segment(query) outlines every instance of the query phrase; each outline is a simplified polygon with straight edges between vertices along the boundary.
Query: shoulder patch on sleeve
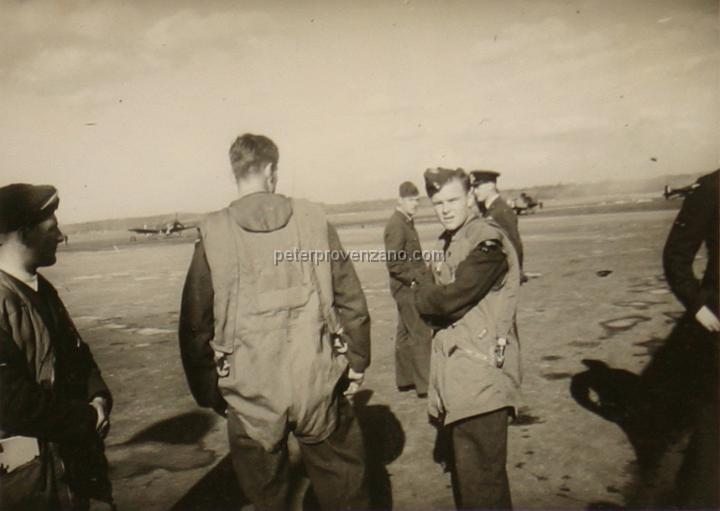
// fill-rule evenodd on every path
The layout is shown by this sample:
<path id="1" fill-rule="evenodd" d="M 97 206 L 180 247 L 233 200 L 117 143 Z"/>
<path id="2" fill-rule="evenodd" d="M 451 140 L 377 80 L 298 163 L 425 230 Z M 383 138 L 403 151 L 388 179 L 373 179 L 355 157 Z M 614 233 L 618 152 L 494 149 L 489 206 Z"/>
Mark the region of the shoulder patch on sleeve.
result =
<path id="1" fill-rule="evenodd" d="M 482 241 L 478 244 L 478 248 L 480 248 L 483 252 L 487 252 L 494 251 L 498 249 L 502 249 L 502 244 L 500 240 L 494 239 L 490 239 Z"/>

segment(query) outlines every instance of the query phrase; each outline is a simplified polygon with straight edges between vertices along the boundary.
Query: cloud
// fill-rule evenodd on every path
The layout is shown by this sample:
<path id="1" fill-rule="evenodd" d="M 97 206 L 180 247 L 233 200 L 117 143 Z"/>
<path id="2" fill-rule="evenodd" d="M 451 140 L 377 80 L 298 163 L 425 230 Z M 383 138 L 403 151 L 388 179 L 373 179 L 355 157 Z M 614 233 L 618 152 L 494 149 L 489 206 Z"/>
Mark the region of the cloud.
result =
<path id="1" fill-rule="evenodd" d="M 175 71 L 192 62 L 215 59 L 223 55 L 240 55 L 244 47 L 257 46 L 272 21 L 262 12 L 243 9 L 201 11 L 192 7 L 173 9 L 150 2 L 147 7 L 127 2 L 78 2 L 55 4 L 40 2 L 27 2 L 0 5 L 0 15 L 5 21 L 6 30 L 0 32 L 0 70 L 6 86 L 18 91 L 33 92 L 45 95 L 77 95 L 88 89 L 97 89 L 117 82 L 128 82 L 139 77 L 167 71 Z"/>
<path id="2" fill-rule="evenodd" d="M 0 35 L 0 74 L 8 115 L 0 119 L 0 155 L 14 174 L 53 182 L 96 199 L 81 202 L 87 217 L 105 212 L 107 188 L 130 198 L 118 213 L 146 212 L 151 207 L 177 209 L 168 204 L 187 204 L 186 209 L 212 208 L 230 184 L 225 153 L 233 135 L 248 131 L 266 133 L 280 144 L 282 167 L 293 193 L 319 200 L 351 200 L 388 195 L 398 182 L 434 164 L 496 167 L 519 184 L 572 178 L 591 179 L 605 172 L 647 174 L 681 164 L 692 169 L 718 159 L 712 129 L 717 127 L 717 4 L 711 1 L 641 0 L 601 3 L 591 0 L 505 0 L 394 3 L 295 2 L 155 0 L 132 2 L 70 0 L 54 3 L 32 1 L 0 3 L 5 29 Z M 659 157 L 658 163 L 647 164 L 650 154 Z"/>

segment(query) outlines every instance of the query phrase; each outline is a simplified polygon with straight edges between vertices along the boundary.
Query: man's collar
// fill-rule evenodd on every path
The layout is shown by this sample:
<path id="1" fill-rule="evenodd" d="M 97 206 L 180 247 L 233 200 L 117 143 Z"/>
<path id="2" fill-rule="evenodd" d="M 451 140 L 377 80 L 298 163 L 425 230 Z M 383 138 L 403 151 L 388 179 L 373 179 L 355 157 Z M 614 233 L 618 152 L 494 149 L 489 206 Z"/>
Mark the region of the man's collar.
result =
<path id="1" fill-rule="evenodd" d="M 38 290 L 38 273 L 30 274 L 26 272 L 8 265 L 3 265 L 0 261 L 0 270 L 1 270 L 13 278 L 18 281 L 37 292 Z"/>
<path id="2" fill-rule="evenodd" d="M 489 209 L 492 205 L 500 196 L 500 195 L 496 193 L 495 195 L 487 199 L 486 198 L 485 205 L 486 209 Z"/>
<path id="3" fill-rule="evenodd" d="M 412 223 L 413 221 L 413 217 L 409 215 L 398 206 L 396 206 L 396 211 L 397 211 L 403 215 L 403 217 L 408 221 L 406 222 Z"/>

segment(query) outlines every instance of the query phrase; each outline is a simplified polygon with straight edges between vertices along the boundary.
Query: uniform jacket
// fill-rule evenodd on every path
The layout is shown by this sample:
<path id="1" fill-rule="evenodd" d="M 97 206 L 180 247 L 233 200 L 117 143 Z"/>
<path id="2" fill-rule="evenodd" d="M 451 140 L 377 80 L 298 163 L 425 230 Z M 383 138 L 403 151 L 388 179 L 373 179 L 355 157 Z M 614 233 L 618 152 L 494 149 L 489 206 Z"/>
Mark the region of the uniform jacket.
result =
<path id="1" fill-rule="evenodd" d="M 196 264 L 194 259 L 184 291 L 180 338 L 184 364 L 192 390 L 201 405 L 217 407 L 220 397 L 227 403 L 228 411 L 238 417 L 249 436 L 271 451 L 283 440 L 290 428 L 301 441 L 313 443 L 324 440 L 334 430 L 337 414 L 335 388 L 348 363 L 357 371 L 363 372 L 369 363 L 369 318 L 363 293 L 350 260 L 335 256 L 343 251 L 336 234 L 329 225 L 320 206 L 274 194 L 260 193 L 241 198 L 225 209 L 209 215 L 201 224 L 202 242 L 198 246 L 204 257 Z M 229 364 L 229 375 L 201 376 L 212 365 L 212 353 L 224 355 Z M 342 327 L 348 347 L 347 357 L 340 357 L 333 351 L 330 333 Z M 287 254 L 330 254 L 314 263 Z M 277 253 L 285 253 L 285 260 L 277 261 Z"/>
<path id="2" fill-rule="evenodd" d="M 6 437 L 18 435 L 37 438 L 40 444 L 41 460 L 46 477 L 43 498 L 59 498 L 65 505 L 72 499 L 74 494 L 106 500 L 111 498 L 105 458 L 101 441 L 96 432 L 97 413 L 88 403 L 96 396 L 105 397 L 111 407 L 111 396 L 87 345 L 82 341 L 57 293 L 51 284 L 40 275 L 38 292 L 0 270 L 0 435 Z M 72 490 L 66 495 L 51 495 L 53 489 L 57 492 L 68 490 Z"/>
<path id="3" fill-rule="evenodd" d="M 517 254 L 520 265 L 522 268 L 524 257 L 523 247 L 519 232 L 517 215 L 514 210 L 510 207 L 502 196 L 498 196 L 484 212 L 484 216 L 491 218 L 505 231 L 513 245 Z"/>
<path id="4" fill-rule="evenodd" d="M 384 230 L 384 240 L 387 257 L 387 267 L 389 272 L 391 293 L 395 296 L 402 287 L 409 288 L 413 280 L 418 280 L 420 275 L 426 273 L 427 269 L 423 260 L 419 238 L 412 219 L 408 217 L 397 209 L 390 218 Z"/>
<path id="5" fill-rule="evenodd" d="M 693 317 L 702 306 L 706 306 L 717 315 L 718 311 L 718 266 L 720 262 L 718 247 L 719 215 L 718 196 L 720 192 L 718 184 L 720 169 L 702 177 L 697 181 L 697 186 L 688 193 L 672 227 L 664 248 L 663 261 L 666 278 L 673 292 L 686 308 L 689 317 Z M 693 270 L 693 261 L 704 242 L 708 254 L 706 266 L 702 280 L 697 278 Z"/>
<path id="6" fill-rule="evenodd" d="M 418 309 L 435 327 L 431 364 L 430 389 L 428 402 L 430 415 L 444 419 L 446 425 L 465 418 L 507 407 L 516 407 L 521 379 L 520 348 L 515 322 L 520 274 L 518 261 L 512 243 L 501 229 L 492 223 L 473 215 L 455 233 L 444 233 L 441 239 L 445 255 L 445 262 L 434 266 L 436 288 L 420 286 L 417 299 Z M 497 339 L 506 338 L 508 343 L 503 368 L 496 367 L 494 355 Z M 455 295 L 455 289 L 461 289 L 470 301 L 461 302 L 459 295 L 454 306 L 444 295 L 445 291 Z M 447 307 L 448 320 L 443 324 L 443 307 Z"/>

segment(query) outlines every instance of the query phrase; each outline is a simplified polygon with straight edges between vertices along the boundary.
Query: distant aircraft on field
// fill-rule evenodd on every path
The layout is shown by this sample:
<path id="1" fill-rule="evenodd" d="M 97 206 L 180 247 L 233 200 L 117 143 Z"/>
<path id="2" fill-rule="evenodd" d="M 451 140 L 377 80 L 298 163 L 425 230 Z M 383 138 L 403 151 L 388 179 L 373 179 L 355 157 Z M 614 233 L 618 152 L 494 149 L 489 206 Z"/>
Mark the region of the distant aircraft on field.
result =
<path id="1" fill-rule="evenodd" d="M 178 234 L 185 230 L 196 228 L 198 225 L 185 225 L 176 218 L 174 221 L 159 225 L 155 227 L 149 227 L 145 225 L 141 228 L 130 228 L 129 231 L 134 233 L 150 235 L 163 235 L 168 237 L 174 234 Z"/>
<path id="2" fill-rule="evenodd" d="M 528 214 L 534 214 L 538 208 L 543 209 L 543 203 L 534 199 L 534 198 L 522 191 L 520 198 L 508 200 L 508 202 L 517 215 Z"/>
<path id="3" fill-rule="evenodd" d="M 673 188 L 668 185 L 665 185 L 663 195 L 667 201 L 675 197 L 685 197 L 691 191 L 699 186 L 699 184 L 695 183 L 684 187 L 678 188 Z"/>

